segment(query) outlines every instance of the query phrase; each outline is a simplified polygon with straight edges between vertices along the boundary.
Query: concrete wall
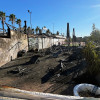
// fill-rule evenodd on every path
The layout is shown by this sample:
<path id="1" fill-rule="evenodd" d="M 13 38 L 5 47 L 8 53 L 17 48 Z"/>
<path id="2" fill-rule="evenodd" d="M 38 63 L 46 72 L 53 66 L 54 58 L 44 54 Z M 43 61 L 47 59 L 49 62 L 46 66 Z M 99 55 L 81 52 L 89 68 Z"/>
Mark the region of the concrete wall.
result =
<path id="1" fill-rule="evenodd" d="M 39 38 L 38 47 L 38 49 L 42 49 L 43 46 L 43 49 L 48 48 L 51 46 L 51 39 L 49 38 Z"/>
<path id="2" fill-rule="evenodd" d="M 61 43 L 59 44 L 64 44 L 65 43 L 65 39 L 63 38 L 64 39 L 60 38 L 54 38 L 50 37 L 42 38 L 39 37 L 39 38 L 30 37 L 29 40 L 29 44 L 30 48 L 37 49 L 35 48 L 40 49 L 44 48 L 42 49 L 48 48 L 53 45 L 58 45 L 59 41 Z"/>
<path id="3" fill-rule="evenodd" d="M 14 31 L 11 30 L 10 32 L 11 34 L 11 38 L 4 38 L 0 37 L 0 66 L 4 65 L 5 64 L 10 61 L 12 60 L 10 59 L 15 59 L 16 58 L 19 51 L 22 50 L 26 50 L 27 52 L 28 48 L 27 35 L 26 34 L 18 33 Z"/>

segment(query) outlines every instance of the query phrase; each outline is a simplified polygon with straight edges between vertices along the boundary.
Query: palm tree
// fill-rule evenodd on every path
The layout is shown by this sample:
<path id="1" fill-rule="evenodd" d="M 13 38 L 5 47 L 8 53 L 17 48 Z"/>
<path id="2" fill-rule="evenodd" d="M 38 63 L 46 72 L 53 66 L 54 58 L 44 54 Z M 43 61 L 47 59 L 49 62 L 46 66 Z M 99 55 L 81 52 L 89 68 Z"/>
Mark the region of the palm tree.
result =
<path id="1" fill-rule="evenodd" d="M 16 23 L 18 24 L 20 29 L 21 29 L 21 19 L 17 19 Z"/>
<path id="2" fill-rule="evenodd" d="M 50 32 L 49 28 L 46 32 L 48 35 Z"/>
<path id="3" fill-rule="evenodd" d="M 2 24 L 3 30 L 3 34 L 4 32 L 4 22 L 6 18 L 5 13 L 1 11 L 0 12 L 0 19 Z"/>
<path id="4" fill-rule="evenodd" d="M 39 29 L 38 25 L 35 30 L 37 35 L 37 32 L 38 34 Z"/>
<path id="5" fill-rule="evenodd" d="M 14 14 L 10 14 L 9 18 L 9 22 L 10 20 L 12 22 L 12 26 L 14 26 L 15 20 L 16 19 Z"/>

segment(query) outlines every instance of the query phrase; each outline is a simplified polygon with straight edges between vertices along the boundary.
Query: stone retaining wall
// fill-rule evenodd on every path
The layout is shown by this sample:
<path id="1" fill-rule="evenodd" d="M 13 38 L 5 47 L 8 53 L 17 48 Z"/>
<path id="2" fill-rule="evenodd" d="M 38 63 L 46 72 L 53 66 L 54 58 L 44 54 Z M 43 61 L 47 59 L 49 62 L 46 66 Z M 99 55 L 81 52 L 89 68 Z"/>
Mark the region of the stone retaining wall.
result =
<path id="1" fill-rule="evenodd" d="M 11 38 L 0 37 L 0 67 L 13 59 L 15 59 L 16 58 L 18 53 L 20 50 L 24 50 L 28 51 L 28 47 L 27 36 L 26 34 L 15 32 L 17 31 L 10 30 Z"/>

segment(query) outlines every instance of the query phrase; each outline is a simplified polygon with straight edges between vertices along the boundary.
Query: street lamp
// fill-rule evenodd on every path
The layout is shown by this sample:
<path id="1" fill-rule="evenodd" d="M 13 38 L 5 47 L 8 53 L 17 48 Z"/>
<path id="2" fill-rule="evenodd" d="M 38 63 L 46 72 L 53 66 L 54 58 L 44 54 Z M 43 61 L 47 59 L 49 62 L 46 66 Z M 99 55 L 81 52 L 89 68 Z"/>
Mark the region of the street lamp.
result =
<path id="1" fill-rule="evenodd" d="M 30 13 L 30 24 L 32 30 L 32 28 L 31 17 L 32 12 L 29 10 L 28 11 L 29 15 Z"/>

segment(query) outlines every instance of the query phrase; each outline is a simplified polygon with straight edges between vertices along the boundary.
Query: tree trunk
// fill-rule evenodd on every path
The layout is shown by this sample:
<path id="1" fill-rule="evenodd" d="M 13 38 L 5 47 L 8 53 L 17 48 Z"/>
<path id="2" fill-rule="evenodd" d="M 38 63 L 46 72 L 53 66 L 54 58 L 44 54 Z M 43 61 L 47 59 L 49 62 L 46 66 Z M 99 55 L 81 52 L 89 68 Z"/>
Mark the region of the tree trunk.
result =
<path id="1" fill-rule="evenodd" d="M 14 22 L 12 18 L 12 27 L 14 31 L 14 24 L 13 26 Z"/>
<path id="2" fill-rule="evenodd" d="M 4 32 L 4 20 L 2 18 L 2 22 L 3 34 Z"/>
<path id="3" fill-rule="evenodd" d="M 19 23 L 19 28 L 21 32 L 21 25 Z"/>

